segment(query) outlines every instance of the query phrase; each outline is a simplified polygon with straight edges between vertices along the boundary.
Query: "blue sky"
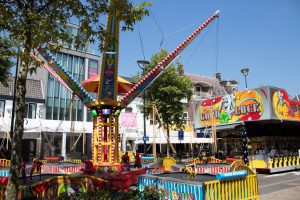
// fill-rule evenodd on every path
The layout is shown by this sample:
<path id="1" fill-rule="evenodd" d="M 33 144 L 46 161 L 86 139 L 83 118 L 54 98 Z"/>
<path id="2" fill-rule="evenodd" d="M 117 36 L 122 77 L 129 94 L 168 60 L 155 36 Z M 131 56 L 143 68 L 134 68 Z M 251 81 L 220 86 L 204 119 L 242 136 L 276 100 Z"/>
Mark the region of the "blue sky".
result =
<path id="1" fill-rule="evenodd" d="M 300 93 L 299 83 L 300 65 L 300 0 L 294 0 L 219 0 L 152 0 L 151 15 L 138 24 L 140 31 L 146 60 L 150 60 L 153 53 L 158 52 L 163 36 L 164 40 L 161 47 L 171 51 L 177 46 L 212 14 L 217 10 L 221 11 L 219 19 L 212 24 L 189 45 L 181 55 L 180 61 L 185 67 L 185 72 L 209 76 L 215 76 L 217 62 L 217 71 L 221 73 L 223 80 L 234 79 L 240 82 L 239 90 L 245 89 L 244 78 L 240 71 L 244 67 L 251 69 L 247 78 L 248 88 L 271 85 L 286 89 L 291 96 Z M 136 61 L 144 58 L 137 27 L 133 32 L 120 32 L 119 75 L 130 76 L 140 71 Z M 216 53 L 218 49 L 218 57 Z"/>

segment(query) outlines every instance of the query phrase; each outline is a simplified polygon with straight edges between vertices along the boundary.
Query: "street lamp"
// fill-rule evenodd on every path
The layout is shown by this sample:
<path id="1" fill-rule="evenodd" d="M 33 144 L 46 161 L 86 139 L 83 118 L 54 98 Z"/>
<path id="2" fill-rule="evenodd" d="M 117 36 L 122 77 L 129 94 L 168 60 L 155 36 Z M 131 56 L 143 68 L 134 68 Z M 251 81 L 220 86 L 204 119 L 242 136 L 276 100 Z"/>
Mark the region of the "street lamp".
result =
<path id="1" fill-rule="evenodd" d="M 242 75 L 243 74 L 245 78 L 245 82 L 246 88 L 247 90 L 247 78 L 246 78 L 248 74 L 249 70 L 248 68 L 244 68 L 242 69 L 241 70 Z"/>
<path id="2" fill-rule="evenodd" d="M 145 106 L 146 102 L 145 93 L 145 89 L 143 92 L 143 117 L 144 133 L 144 155 L 145 157 L 147 151 L 146 142 L 146 138 L 145 140 L 146 136 L 146 108 Z M 150 64 L 149 61 L 143 60 L 138 60 L 137 63 L 139 67 L 143 70 L 143 77 L 147 66 Z"/>

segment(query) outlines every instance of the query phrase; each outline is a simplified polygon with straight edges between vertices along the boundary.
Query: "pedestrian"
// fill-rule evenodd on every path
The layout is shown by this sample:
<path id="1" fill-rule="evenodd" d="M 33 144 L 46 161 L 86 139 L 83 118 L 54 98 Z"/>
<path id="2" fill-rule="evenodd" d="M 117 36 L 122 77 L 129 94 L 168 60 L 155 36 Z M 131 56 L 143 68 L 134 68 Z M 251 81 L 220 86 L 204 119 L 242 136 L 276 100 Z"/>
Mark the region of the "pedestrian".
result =
<path id="1" fill-rule="evenodd" d="M 123 164 L 129 164 L 129 159 L 128 152 L 125 152 L 125 153 L 121 158 Z"/>
<path id="2" fill-rule="evenodd" d="M 32 182 L 32 175 L 35 170 L 39 173 L 39 180 L 41 180 L 41 168 L 43 164 L 44 163 L 40 162 L 38 158 L 34 158 L 33 161 L 32 170 L 31 168 L 30 175 L 30 179 Z"/>
<path id="3" fill-rule="evenodd" d="M 83 173 L 81 174 L 89 175 L 93 175 L 95 172 L 95 170 L 92 162 L 88 159 L 87 160 L 87 156 L 84 155 L 82 158 L 82 162 L 85 164 L 85 168 L 80 169 Z"/>
<path id="4" fill-rule="evenodd" d="M 135 168 L 141 168 L 142 167 L 141 160 L 141 154 L 139 153 L 138 152 L 137 150 L 135 157 L 135 166 L 134 164 Z"/>
<path id="5" fill-rule="evenodd" d="M 130 171 L 130 166 L 129 161 L 130 159 L 128 155 L 128 152 L 124 152 L 126 153 L 121 157 L 122 163 L 123 164 L 122 169 L 125 171 Z"/>

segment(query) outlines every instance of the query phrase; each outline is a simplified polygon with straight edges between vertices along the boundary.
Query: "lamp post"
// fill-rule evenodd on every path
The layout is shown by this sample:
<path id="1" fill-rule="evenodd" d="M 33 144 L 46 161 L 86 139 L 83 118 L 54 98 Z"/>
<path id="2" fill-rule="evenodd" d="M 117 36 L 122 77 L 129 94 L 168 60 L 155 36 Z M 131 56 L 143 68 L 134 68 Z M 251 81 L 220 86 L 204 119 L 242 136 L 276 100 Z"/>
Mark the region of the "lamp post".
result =
<path id="1" fill-rule="evenodd" d="M 246 78 L 248 74 L 249 70 L 248 68 L 244 68 L 242 69 L 241 70 L 242 75 L 243 74 L 245 78 L 245 82 L 246 88 L 247 90 L 247 78 Z"/>
<path id="2" fill-rule="evenodd" d="M 146 102 L 145 91 L 143 91 L 143 118 L 144 134 L 144 138 L 143 136 L 144 144 L 144 155 L 145 157 L 147 150 L 146 141 L 145 137 L 146 139 L 146 109 L 145 104 Z M 150 61 L 142 60 L 138 60 L 137 63 L 139 67 L 143 70 L 143 75 L 144 75 L 146 68 L 150 63 L 148 62 Z"/>

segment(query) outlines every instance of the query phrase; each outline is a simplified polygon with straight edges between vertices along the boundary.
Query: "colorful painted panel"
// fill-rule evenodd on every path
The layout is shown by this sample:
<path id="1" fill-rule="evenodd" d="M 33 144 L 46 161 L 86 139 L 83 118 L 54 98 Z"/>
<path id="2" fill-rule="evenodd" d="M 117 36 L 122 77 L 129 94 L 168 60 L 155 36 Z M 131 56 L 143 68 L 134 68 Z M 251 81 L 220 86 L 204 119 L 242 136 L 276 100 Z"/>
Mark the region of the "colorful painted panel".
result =
<path id="1" fill-rule="evenodd" d="M 99 81 L 102 87 L 99 87 L 99 96 L 98 94 L 99 101 L 106 102 L 106 103 L 114 101 L 118 100 L 117 99 L 117 86 L 118 64 L 118 45 L 119 39 L 118 41 L 119 35 L 119 21 L 116 20 L 115 15 L 114 13 L 110 13 L 108 16 L 107 28 L 106 33 L 106 37 L 105 41 L 102 61 L 101 72 L 101 76 Z M 113 1 L 111 0 L 111 4 L 113 4 Z"/>
<path id="2" fill-rule="evenodd" d="M 273 110 L 272 116 L 279 119 L 294 120 L 300 120 L 300 102 L 294 99 L 289 99 L 289 97 L 286 91 L 282 89 L 279 89 L 271 88 L 271 96 L 272 112 Z"/>
<path id="3" fill-rule="evenodd" d="M 30 186 L 32 191 L 34 195 L 37 199 L 54 199 L 62 193 L 67 191 L 68 189 L 74 191 L 84 191 L 82 192 L 91 191 L 95 191 L 99 189 L 103 189 L 107 182 L 108 181 L 106 181 L 102 179 L 90 176 L 55 176 L 52 178 L 50 178 L 32 185 Z"/>
<path id="4" fill-rule="evenodd" d="M 242 121 L 247 121 L 265 119 L 270 118 L 268 96 L 268 92 L 267 88 L 261 88 L 257 89 L 238 92 L 202 101 L 195 105 L 194 118 L 195 116 L 195 128 L 200 128 L 204 127 L 211 126 L 213 122 L 213 116 L 216 125 L 235 123 Z"/>
<path id="5" fill-rule="evenodd" d="M 165 199 L 168 200 L 177 200 L 181 199 L 192 200 L 202 200 L 203 198 L 203 187 L 201 184 L 197 183 L 193 184 L 184 182 L 181 180 L 176 181 L 175 179 L 174 181 L 168 180 L 164 180 L 164 179 L 149 175 L 141 175 L 143 176 L 139 176 L 138 186 L 140 191 L 142 191 L 145 186 L 155 187 L 155 188 L 163 190 L 165 195 L 166 195 Z"/>

